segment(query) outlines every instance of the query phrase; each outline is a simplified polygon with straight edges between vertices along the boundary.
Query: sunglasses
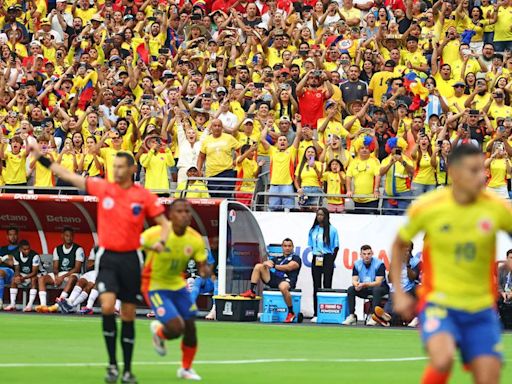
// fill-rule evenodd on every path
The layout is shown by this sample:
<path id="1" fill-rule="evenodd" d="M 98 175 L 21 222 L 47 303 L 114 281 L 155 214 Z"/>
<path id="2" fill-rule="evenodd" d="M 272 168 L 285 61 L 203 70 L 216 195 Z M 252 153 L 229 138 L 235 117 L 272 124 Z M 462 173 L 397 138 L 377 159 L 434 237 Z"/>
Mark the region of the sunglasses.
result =
<path id="1" fill-rule="evenodd" d="M 458 85 L 454 86 L 454 88 L 463 88 L 466 86 L 462 85 Z"/>

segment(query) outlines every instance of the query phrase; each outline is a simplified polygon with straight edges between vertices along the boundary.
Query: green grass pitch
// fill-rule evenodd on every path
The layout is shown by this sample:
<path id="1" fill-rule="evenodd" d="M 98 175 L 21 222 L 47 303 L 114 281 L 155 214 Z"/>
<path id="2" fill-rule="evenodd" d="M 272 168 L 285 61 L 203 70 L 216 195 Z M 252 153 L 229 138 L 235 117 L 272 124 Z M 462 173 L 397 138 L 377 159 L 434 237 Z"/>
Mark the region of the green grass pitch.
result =
<path id="1" fill-rule="evenodd" d="M 206 383 L 268 384 L 385 383 L 403 384 L 418 383 L 425 362 L 417 331 L 405 329 L 361 328 L 350 328 L 338 326 L 268 325 L 256 323 L 229 323 L 199 321 L 198 325 L 199 349 L 194 367 Z M 106 355 L 101 334 L 99 317 L 69 317 L 50 315 L 31 315 L 0 313 L 0 383 L 103 383 Z M 153 351 L 150 339 L 149 322 L 146 318 L 138 318 L 136 330 L 136 343 L 133 370 L 141 383 L 169 383 L 180 382 L 175 376 L 181 356 L 179 341 L 168 341 L 168 356 L 161 358 Z M 502 383 L 512 383 L 512 335 L 507 333 L 504 337 L 507 362 L 502 377 Z M 451 383 L 471 383 L 470 376 L 457 364 Z M 121 350 L 119 345 L 117 358 L 121 361 Z"/>

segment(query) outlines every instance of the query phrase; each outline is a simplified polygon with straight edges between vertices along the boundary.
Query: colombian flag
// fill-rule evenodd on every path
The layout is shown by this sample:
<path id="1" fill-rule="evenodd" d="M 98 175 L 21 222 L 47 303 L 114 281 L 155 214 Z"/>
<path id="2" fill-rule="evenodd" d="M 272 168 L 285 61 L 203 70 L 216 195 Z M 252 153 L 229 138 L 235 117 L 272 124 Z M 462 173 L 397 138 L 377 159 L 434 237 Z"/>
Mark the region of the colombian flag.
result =
<path id="1" fill-rule="evenodd" d="M 93 71 L 88 74 L 83 80 L 83 85 L 84 86 L 80 87 L 78 98 L 78 108 L 82 110 L 86 110 L 88 104 L 91 100 L 93 96 L 95 88 L 98 78 L 97 72 Z"/>
<path id="2" fill-rule="evenodd" d="M 146 48 L 145 43 L 142 43 L 138 45 L 136 51 L 138 55 L 138 59 L 142 60 L 146 65 L 149 65 L 149 56 L 150 58 L 149 50 Z"/>

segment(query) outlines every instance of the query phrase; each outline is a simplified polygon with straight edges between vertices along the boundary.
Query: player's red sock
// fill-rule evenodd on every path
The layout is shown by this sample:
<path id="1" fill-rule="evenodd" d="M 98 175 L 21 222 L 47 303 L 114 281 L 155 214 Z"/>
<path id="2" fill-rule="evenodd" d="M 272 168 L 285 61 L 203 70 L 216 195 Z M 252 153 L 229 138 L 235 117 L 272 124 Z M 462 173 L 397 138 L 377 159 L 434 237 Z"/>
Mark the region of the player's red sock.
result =
<path id="1" fill-rule="evenodd" d="M 450 372 L 439 372 L 429 365 L 425 368 L 425 370 L 422 379 L 421 384 L 446 384 L 448 381 L 450 374 Z"/>
<path id="2" fill-rule="evenodd" d="M 187 370 L 191 368 L 197 349 L 197 345 L 193 347 L 192 347 L 185 345 L 182 341 L 181 345 L 182 353 L 182 367 Z"/>

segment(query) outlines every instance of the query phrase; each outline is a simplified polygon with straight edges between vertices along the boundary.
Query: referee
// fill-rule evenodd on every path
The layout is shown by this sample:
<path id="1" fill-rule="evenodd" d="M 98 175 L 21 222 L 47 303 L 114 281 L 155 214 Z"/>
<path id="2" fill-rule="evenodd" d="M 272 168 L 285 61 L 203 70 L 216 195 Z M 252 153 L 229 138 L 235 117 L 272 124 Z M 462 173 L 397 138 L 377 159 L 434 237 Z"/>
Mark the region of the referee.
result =
<path id="1" fill-rule="evenodd" d="M 96 282 L 101 301 L 103 333 L 110 361 L 104 382 L 111 383 L 117 382 L 119 375 L 116 357 L 116 344 L 117 328 L 115 318 L 115 304 L 117 297 L 122 301 L 121 314 L 121 343 L 123 351 L 124 367 L 121 383 L 138 383 L 131 371 L 131 363 L 135 337 L 134 325 L 136 305 L 140 298 L 142 256 L 138 250 L 140 246 L 140 237 L 146 217 L 151 218 L 161 227 L 160 241 L 152 249 L 158 252 L 162 252 L 171 227 L 164 215 L 164 207 L 158 202 L 157 197 L 144 188 L 133 183 L 133 176 L 137 169 L 132 155 L 126 152 L 118 152 L 114 160 L 114 184 L 98 178 L 85 178 L 73 173 L 42 155 L 37 146 L 32 146 L 33 154 L 43 166 L 49 169 L 58 177 L 98 198 L 97 214 L 99 247 L 96 259 L 96 267 L 98 274 Z"/>

